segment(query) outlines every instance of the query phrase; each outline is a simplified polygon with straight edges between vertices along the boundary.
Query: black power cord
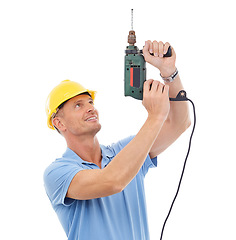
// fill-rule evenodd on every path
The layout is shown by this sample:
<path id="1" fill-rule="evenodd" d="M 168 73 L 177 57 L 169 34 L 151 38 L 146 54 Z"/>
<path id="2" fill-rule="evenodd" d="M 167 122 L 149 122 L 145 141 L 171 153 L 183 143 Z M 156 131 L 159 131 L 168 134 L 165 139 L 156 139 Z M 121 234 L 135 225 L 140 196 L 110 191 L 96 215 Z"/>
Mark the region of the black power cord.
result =
<path id="1" fill-rule="evenodd" d="M 175 196 L 173 200 L 170 208 L 166 218 L 165 220 L 162 228 L 160 240 L 162 240 L 163 235 L 166 223 L 169 217 L 174 204 L 179 192 L 180 188 L 184 173 L 188 157 L 190 152 L 191 144 L 192 139 L 196 124 L 196 116 L 195 107 L 193 101 L 187 98 L 186 93 L 184 90 L 181 90 L 178 94 L 176 98 L 170 98 L 170 101 L 187 101 L 191 102 L 191 103 L 193 107 L 194 121 L 191 135 L 190 136 L 189 144 L 187 153 L 185 159 L 181 175 L 178 186 Z"/>

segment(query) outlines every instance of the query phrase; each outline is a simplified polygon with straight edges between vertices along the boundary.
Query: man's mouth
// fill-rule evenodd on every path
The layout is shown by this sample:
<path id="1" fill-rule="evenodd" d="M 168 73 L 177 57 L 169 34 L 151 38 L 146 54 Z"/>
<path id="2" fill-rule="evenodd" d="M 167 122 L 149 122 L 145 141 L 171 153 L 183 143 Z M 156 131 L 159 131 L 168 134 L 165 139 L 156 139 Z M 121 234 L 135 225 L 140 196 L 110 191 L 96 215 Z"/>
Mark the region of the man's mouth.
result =
<path id="1" fill-rule="evenodd" d="M 88 118 L 84 121 L 96 121 L 97 120 L 97 116 L 92 116 Z"/>

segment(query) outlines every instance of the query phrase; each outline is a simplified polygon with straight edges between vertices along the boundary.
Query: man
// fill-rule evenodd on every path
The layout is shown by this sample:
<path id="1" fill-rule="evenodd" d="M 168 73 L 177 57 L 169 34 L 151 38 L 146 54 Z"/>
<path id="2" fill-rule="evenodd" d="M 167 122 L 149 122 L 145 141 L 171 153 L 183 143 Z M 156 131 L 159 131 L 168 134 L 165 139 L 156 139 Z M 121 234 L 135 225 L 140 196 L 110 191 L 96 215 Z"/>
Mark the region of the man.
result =
<path id="1" fill-rule="evenodd" d="M 166 81 L 166 85 L 151 79 L 144 82 L 143 104 L 148 113 L 147 119 L 136 136 L 127 138 L 109 146 L 100 145 L 96 136 L 101 127 L 99 120 L 99 115 L 93 104 L 95 92 L 86 89 L 77 83 L 66 80 L 56 87 L 51 93 L 48 98 L 47 106 L 48 124 L 50 128 L 56 128 L 65 139 L 68 147 L 64 155 L 51 164 L 44 173 L 44 178 L 46 191 L 54 209 L 57 214 L 69 240 L 148 240 L 149 236 L 145 203 L 144 184 L 144 178 L 149 168 L 157 165 L 157 156 L 171 145 L 190 125 L 188 106 L 186 102 L 170 102 L 168 97 L 175 97 L 183 87 L 175 66 L 176 54 L 172 47 L 172 56 L 168 58 L 163 58 L 169 47 L 168 43 L 146 41 L 143 52 L 146 61 L 159 69 L 161 75 L 164 80 L 172 75 L 173 81 Z"/>

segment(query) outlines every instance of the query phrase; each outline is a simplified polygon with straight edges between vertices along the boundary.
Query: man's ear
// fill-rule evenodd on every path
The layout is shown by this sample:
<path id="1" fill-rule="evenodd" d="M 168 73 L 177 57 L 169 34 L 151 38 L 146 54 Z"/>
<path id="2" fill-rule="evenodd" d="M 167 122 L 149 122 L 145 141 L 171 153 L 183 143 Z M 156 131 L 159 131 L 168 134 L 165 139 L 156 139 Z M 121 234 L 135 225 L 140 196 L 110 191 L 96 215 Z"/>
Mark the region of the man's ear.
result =
<path id="1" fill-rule="evenodd" d="M 61 118 L 59 117 L 55 117 L 54 119 L 53 117 L 52 123 L 60 132 L 64 132 L 66 128 Z"/>

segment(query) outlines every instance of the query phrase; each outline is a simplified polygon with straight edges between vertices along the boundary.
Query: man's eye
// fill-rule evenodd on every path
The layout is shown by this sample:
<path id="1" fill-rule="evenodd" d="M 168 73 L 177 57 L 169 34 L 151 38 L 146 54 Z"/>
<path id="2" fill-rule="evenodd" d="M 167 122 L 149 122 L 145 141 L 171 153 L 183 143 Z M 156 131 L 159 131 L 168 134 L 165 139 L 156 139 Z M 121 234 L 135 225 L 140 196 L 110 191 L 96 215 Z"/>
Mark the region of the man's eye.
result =
<path id="1" fill-rule="evenodd" d="M 76 104 L 75 107 L 78 108 L 80 107 L 80 104 Z"/>
<path id="2" fill-rule="evenodd" d="M 94 105 L 94 102 L 92 100 L 88 102 L 91 104 Z"/>

